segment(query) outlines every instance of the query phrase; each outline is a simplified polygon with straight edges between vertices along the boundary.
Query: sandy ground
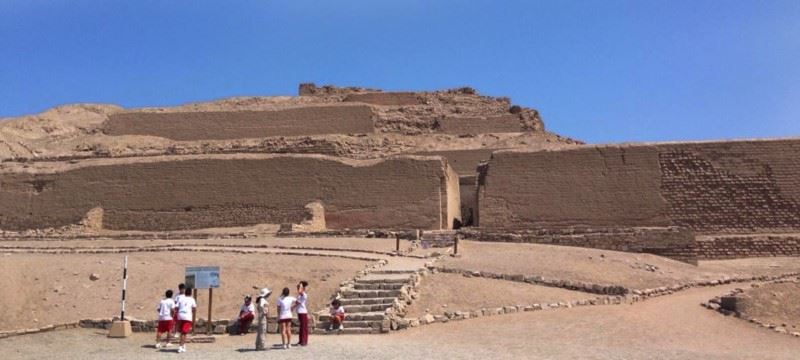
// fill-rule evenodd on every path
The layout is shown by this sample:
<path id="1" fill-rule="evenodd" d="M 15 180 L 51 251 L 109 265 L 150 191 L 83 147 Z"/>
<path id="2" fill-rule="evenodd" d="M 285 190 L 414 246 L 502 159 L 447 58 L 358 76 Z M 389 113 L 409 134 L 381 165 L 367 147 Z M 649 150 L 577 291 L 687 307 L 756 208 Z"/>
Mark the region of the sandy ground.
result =
<path id="1" fill-rule="evenodd" d="M 737 301 L 737 311 L 741 312 L 745 317 L 757 319 L 763 322 L 782 326 L 789 332 L 795 332 L 800 331 L 800 283 L 789 282 L 762 285 L 756 288 L 745 288 L 745 292 L 737 296 L 742 300 L 739 304 Z"/>
<path id="2" fill-rule="evenodd" d="M 243 294 L 254 292 L 253 286 L 267 286 L 278 291 L 285 286 L 293 290 L 298 280 L 310 281 L 311 309 L 323 308 L 342 280 L 351 278 L 371 262 L 338 258 L 333 261 L 327 258 L 290 255 L 178 252 L 129 253 L 129 272 L 127 306 L 127 314 L 139 319 L 154 319 L 156 314 L 154 308 L 167 288 L 175 289 L 183 279 L 185 266 L 220 265 L 222 287 L 214 292 L 214 318 L 231 318 L 236 316 Z M 112 317 L 119 314 L 123 254 L 73 254 L 61 255 L 39 254 L 2 254 L 0 258 L 0 289 L 5 293 L 0 298 L 0 330 L 27 328 L 88 318 Z M 200 317 L 207 316 L 207 291 L 201 291 L 198 301 Z M 94 282 L 88 278 L 94 272 L 101 278 Z"/>
<path id="3" fill-rule="evenodd" d="M 718 279 L 723 276 L 765 274 L 777 274 L 789 272 L 800 271 L 800 261 L 796 258 L 759 258 L 702 262 L 697 266 L 648 254 L 641 254 L 582 248 L 534 244 L 492 243 L 468 241 L 461 241 L 459 251 L 462 256 L 457 258 L 449 257 L 439 264 L 449 267 L 477 271 L 485 271 L 506 274 L 536 275 L 552 279 L 567 280 L 623 286 L 636 289 L 666 286 L 705 279 Z"/>
<path id="4" fill-rule="evenodd" d="M 508 281 L 479 278 L 467 278 L 462 275 L 438 273 L 424 278 L 419 289 L 420 296 L 409 309 L 408 317 L 418 317 L 425 314 L 427 309 L 432 314 L 437 315 L 442 314 L 446 311 L 470 311 L 485 308 L 494 308 L 504 306 L 521 304 L 548 303 L 593 298 L 594 295 L 575 291 Z"/>
<path id="5" fill-rule="evenodd" d="M 490 317 L 420 327 L 388 335 L 344 336 L 312 336 L 309 347 L 289 350 L 269 350 L 265 353 L 251 351 L 254 339 L 252 335 L 241 337 L 221 337 L 215 344 L 189 344 L 189 351 L 180 357 L 188 359 L 261 359 L 268 357 L 291 359 L 323 358 L 328 359 L 474 359 L 573 359 L 796 359 L 800 349 L 800 339 L 776 333 L 698 306 L 700 302 L 736 287 L 730 285 L 710 288 L 698 288 L 632 305 L 582 307 L 565 310 L 545 311 Z M 159 359 L 174 356 L 173 349 L 165 353 L 152 348 L 152 334 L 137 334 L 124 340 L 106 338 L 104 333 L 96 330 L 70 330 L 0 340 L 0 357 L 10 359 L 102 359 L 115 358 Z M 267 342 L 277 343 L 277 335 L 271 335 Z"/>

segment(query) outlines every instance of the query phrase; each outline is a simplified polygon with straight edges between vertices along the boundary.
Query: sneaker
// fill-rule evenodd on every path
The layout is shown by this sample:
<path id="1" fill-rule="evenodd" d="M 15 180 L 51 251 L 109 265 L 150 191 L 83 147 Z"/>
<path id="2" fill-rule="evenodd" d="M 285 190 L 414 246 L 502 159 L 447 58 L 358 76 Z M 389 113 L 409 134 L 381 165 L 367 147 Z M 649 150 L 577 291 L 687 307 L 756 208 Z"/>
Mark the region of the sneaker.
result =
<path id="1" fill-rule="evenodd" d="M 333 331 L 334 329 L 333 325 L 329 325 L 329 328 L 328 326 L 327 331 Z"/>
<path id="2" fill-rule="evenodd" d="M 187 351 L 186 350 L 185 346 L 181 346 L 179 347 L 177 352 L 179 353 L 183 353 Z"/>
<path id="3" fill-rule="evenodd" d="M 160 349 L 162 346 L 162 344 L 160 343 L 156 343 L 155 346 L 156 349 Z"/>
<path id="4" fill-rule="evenodd" d="M 288 347 L 289 349 L 288 344 L 284 344 L 283 347 L 283 349 L 288 349 Z"/>
<path id="5" fill-rule="evenodd" d="M 344 330 L 344 328 L 343 324 L 340 324 L 338 328 L 339 332 L 340 331 Z"/>

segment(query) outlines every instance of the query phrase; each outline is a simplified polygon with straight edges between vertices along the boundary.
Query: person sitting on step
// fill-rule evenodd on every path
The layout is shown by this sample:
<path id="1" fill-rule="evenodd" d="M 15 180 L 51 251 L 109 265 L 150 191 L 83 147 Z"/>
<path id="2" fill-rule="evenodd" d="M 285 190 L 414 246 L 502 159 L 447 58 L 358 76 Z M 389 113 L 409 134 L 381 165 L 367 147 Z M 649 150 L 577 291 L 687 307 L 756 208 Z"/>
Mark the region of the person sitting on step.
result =
<path id="1" fill-rule="evenodd" d="M 334 299 L 331 304 L 330 311 L 330 324 L 328 330 L 331 331 L 335 329 L 340 330 L 344 329 L 343 323 L 345 318 L 345 311 L 339 299 Z"/>
<path id="2" fill-rule="evenodd" d="M 251 296 L 247 295 L 244 298 L 244 302 L 241 306 L 238 318 L 239 326 L 239 334 L 243 335 L 247 334 L 252 323 L 255 317 L 255 307 L 252 301 Z"/>

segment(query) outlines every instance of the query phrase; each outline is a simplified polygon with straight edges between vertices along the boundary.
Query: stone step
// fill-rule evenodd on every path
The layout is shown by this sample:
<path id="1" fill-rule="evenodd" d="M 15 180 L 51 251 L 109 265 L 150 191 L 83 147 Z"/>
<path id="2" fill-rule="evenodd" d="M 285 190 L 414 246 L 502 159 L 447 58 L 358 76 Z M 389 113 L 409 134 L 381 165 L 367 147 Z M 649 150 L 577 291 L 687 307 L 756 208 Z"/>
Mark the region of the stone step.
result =
<path id="1" fill-rule="evenodd" d="M 353 287 L 357 290 L 398 290 L 402 288 L 406 283 L 364 283 L 356 282 Z"/>
<path id="2" fill-rule="evenodd" d="M 375 275 L 371 274 L 355 280 L 356 283 L 369 284 L 404 284 L 410 281 L 410 276 L 403 274 L 385 274 Z"/>
<path id="3" fill-rule="evenodd" d="M 336 330 L 328 331 L 327 328 L 317 328 L 312 330 L 315 335 L 341 335 L 364 334 L 376 334 L 381 332 L 380 330 L 372 328 L 367 328 L 347 327 L 346 323 L 344 330 Z"/>
<path id="4" fill-rule="evenodd" d="M 380 304 L 362 305 L 345 305 L 345 309 L 346 313 L 352 313 L 375 312 L 382 312 L 393 306 L 391 302 L 389 303 Z"/>
<path id="5" fill-rule="evenodd" d="M 339 299 L 344 307 L 347 312 L 348 306 L 359 305 L 372 305 L 387 304 L 391 305 L 394 301 L 396 297 L 382 297 L 378 298 L 353 298 Z"/>
<path id="6" fill-rule="evenodd" d="M 383 322 L 383 320 L 369 320 L 353 321 L 349 321 L 345 320 L 344 325 L 345 329 L 350 328 L 371 328 L 376 330 L 380 330 Z M 317 323 L 316 329 L 327 329 L 330 324 L 326 321 L 321 321 Z"/>
<path id="7" fill-rule="evenodd" d="M 385 312 L 381 311 L 375 312 L 367 312 L 353 313 L 349 312 L 345 314 L 345 322 L 352 321 L 379 321 L 385 319 Z M 324 314 L 319 316 L 319 320 L 322 322 L 328 322 L 330 319 L 330 315 Z"/>
<path id="8" fill-rule="evenodd" d="M 346 290 L 341 293 L 343 297 L 348 299 L 353 298 L 383 298 L 390 297 L 394 298 L 400 296 L 401 292 L 400 290 Z"/>
<path id="9" fill-rule="evenodd" d="M 409 274 L 409 275 L 413 274 L 418 270 L 410 269 L 383 269 L 381 270 L 376 270 L 371 273 L 372 274 Z"/>

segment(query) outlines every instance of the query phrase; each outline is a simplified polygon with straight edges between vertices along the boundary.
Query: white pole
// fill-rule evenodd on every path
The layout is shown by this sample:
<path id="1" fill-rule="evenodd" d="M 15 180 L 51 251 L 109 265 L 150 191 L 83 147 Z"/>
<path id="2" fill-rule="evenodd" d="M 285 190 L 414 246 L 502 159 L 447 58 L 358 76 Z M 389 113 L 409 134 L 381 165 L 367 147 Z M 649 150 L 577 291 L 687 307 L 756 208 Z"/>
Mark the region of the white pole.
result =
<path id="1" fill-rule="evenodd" d="M 124 261 L 123 282 L 122 294 L 122 298 L 121 315 L 120 320 L 123 321 L 125 320 L 125 300 L 126 296 L 127 278 L 128 256 L 125 256 Z"/>

